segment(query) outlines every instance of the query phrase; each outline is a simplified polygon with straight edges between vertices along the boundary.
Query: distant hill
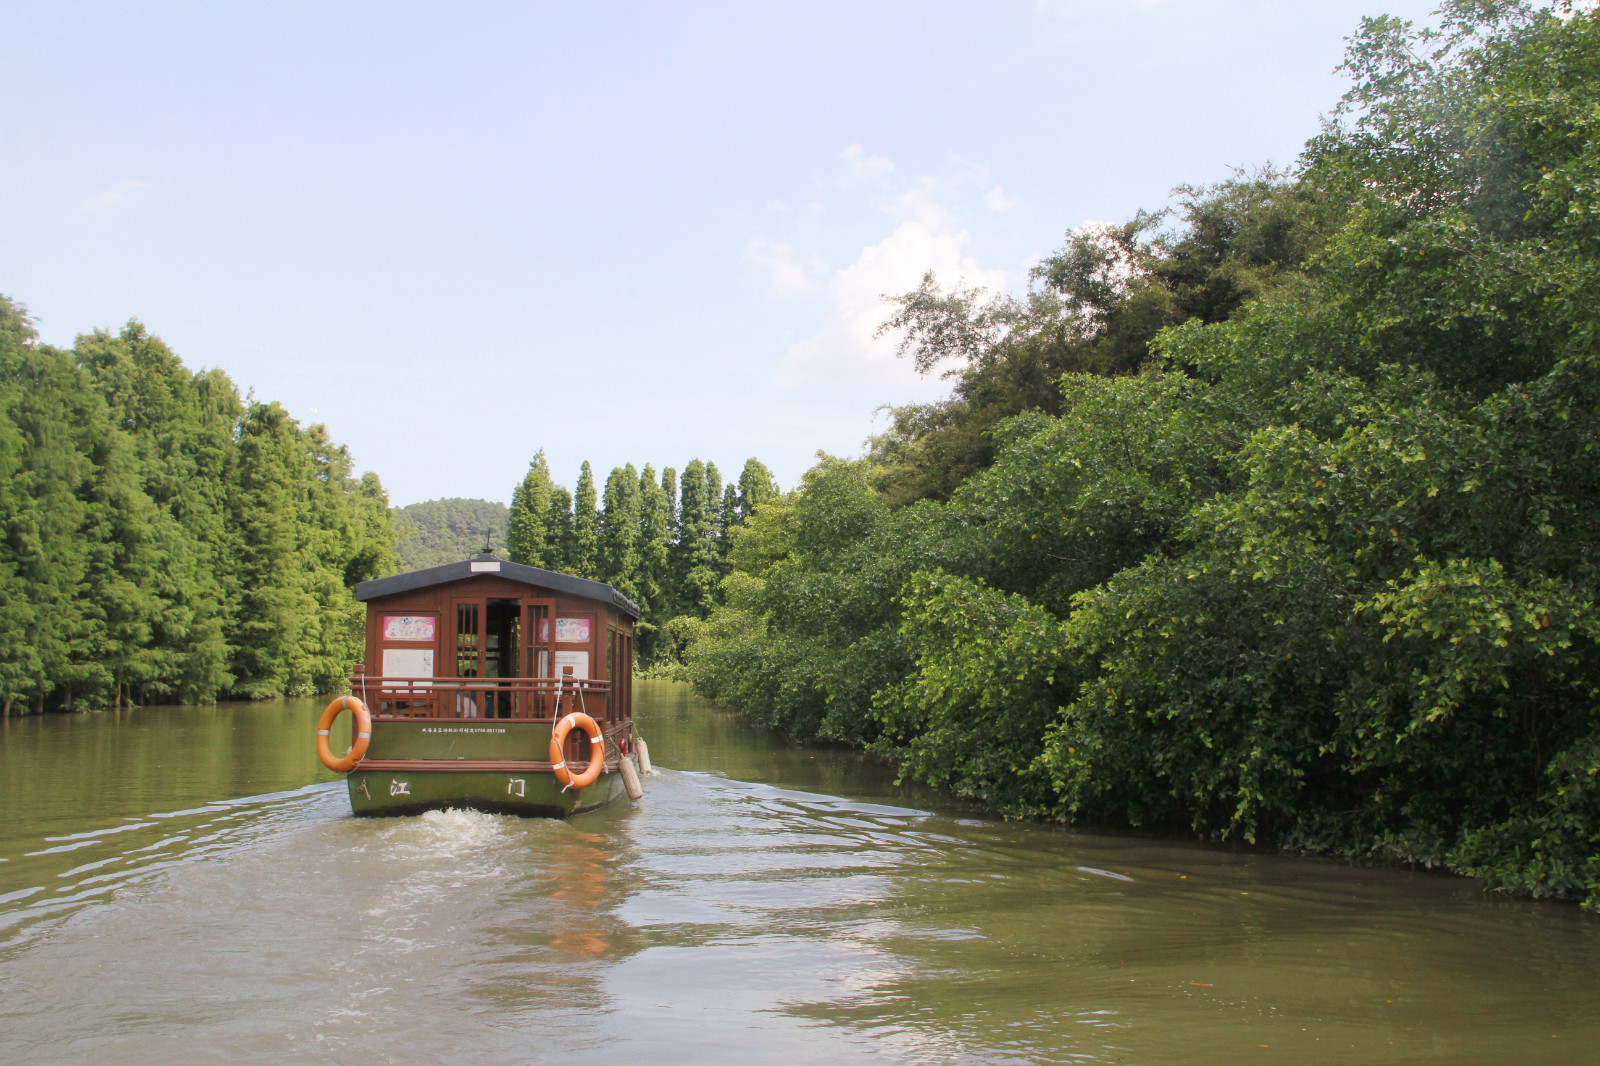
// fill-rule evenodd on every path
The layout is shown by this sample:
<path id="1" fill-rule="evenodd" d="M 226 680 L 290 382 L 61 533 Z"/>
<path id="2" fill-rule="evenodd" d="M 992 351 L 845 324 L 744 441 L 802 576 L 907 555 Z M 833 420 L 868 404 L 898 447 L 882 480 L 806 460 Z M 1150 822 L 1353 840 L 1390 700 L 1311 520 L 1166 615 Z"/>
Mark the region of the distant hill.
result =
<path id="1" fill-rule="evenodd" d="M 398 550 L 407 571 L 460 561 L 482 549 L 487 531 L 495 550 L 504 554 L 508 521 L 508 506 L 502 503 L 479 499 L 445 498 L 392 509 L 391 516 L 401 536 Z"/>

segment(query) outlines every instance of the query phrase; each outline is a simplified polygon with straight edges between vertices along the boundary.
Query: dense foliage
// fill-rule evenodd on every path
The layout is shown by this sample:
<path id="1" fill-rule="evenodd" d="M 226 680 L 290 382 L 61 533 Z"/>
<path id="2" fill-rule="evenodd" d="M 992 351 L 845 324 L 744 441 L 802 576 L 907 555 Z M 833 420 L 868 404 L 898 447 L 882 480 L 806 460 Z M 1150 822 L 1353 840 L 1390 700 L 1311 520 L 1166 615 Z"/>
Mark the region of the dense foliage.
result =
<path id="1" fill-rule="evenodd" d="M 460 561 L 481 550 L 486 542 L 496 546 L 505 544 L 508 530 L 508 508 L 504 503 L 479 499 L 443 498 L 391 509 L 391 515 L 399 536 L 398 553 L 405 569 L 409 571 Z"/>
<path id="2" fill-rule="evenodd" d="M 730 535 L 779 491 L 770 471 L 754 457 L 746 461 L 738 481 L 724 485 L 716 465 L 696 459 L 686 464 L 680 481 L 674 468 L 664 468 L 659 480 L 652 465 L 613 467 L 598 497 L 590 464 L 583 461 L 574 494 L 555 483 L 542 449 L 536 453 L 522 482 L 514 488 L 506 539 L 511 560 L 607 582 L 636 602 L 643 611 L 636 630 L 637 650 L 644 661 L 672 657 L 674 650 L 663 623 L 681 614 L 690 619 L 705 617 L 717 600 L 719 584 L 728 572 Z"/>
<path id="3" fill-rule="evenodd" d="M 373 474 L 353 475 L 349 456 L 318 424 L 303 429 L 276 404 L 245 401 L 220 370 L 189 371 L 170 350 L 135 321 L 115 335 L 97 330 L 66 351 L 40 343 L 23 307 L 0 296 L 0 703 L 3 713 L 105 707 L 121 703 L 305 693 L 339 687 L 360 653 L 361 613 L 349 590 L 356 582 L 392 570 L 394 540 L 382 487 Z"/>
<path id="4" fill-rule="evenodd" d="M 1600 15 L 1459 0 L 1427 32 L 1387 17 L 1364 22 L 1346 62 L 1355 84 L 1291 174 L 1244 175 L 1215 188 L 1181 190 L 1177 215 L 1142 215 L 1120 229 L 1079 232 L 1039 268 L 1026 300 L 942 291 L 933 277 L 899 301 L 890 321 L 921 368 L 950 367 L 955 389 L 945 403 L 904 409 L 863 460 L 826 460 L 732 535 L 724 604 L 685 629 L 688 670 L 701 691 L 797 732 L 871 745 L 914 774 L 1019 815 L 1171 827 L 1307 850 L 1447 866 L 1516 892 L 1593 900 L 1600 896 L 1600 621 L 1595 615 L 1600 496 Z"/>

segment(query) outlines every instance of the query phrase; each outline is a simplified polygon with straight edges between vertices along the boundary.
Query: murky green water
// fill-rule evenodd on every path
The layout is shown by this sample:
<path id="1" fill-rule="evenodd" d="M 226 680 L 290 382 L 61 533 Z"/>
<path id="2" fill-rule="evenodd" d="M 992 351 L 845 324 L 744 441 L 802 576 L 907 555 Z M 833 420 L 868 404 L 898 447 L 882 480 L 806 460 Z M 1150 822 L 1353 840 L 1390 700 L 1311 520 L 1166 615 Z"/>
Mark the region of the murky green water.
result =
<path id="1" fill-rule="evenodd" d="M 1488 899 L 1466 881 L 1173 843 L 1002 823 L 944 808 L 846 752 L 787 744 L 666 684 L 644 684 L 636 708 L 659 767 L 645 800 L 561 823 L 449 812 L 402 820 L 353 820 L 341 784 L 315 762 L 310 734 L 320 701 L 0 722 L 0 1062 L 793 1063 L 1315 1062 L 1595 1062 L 1600 1052 L 1600 923 L 1567 907 Z"/>

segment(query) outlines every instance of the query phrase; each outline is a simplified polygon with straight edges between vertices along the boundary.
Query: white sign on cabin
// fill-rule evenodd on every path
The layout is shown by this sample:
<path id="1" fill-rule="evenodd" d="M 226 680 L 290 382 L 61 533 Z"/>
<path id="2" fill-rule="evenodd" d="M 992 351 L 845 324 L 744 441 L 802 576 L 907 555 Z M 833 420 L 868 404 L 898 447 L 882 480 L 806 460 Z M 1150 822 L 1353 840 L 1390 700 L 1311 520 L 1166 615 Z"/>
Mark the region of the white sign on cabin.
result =
<path id="1" fill-rule="evenodd" d="M 430 678 L 434 676 L 434 649 L 382 649 L 382 676 L 394 678 Z"/>
<path id="2" fill-rule="evenodd" d="M 555 655 L 555 675 L 558 679 L 564 675 L 564 668 L 570 665 L 573 669 L 573 678 L 589 679 L 589 652 L 557 651 Z"/>

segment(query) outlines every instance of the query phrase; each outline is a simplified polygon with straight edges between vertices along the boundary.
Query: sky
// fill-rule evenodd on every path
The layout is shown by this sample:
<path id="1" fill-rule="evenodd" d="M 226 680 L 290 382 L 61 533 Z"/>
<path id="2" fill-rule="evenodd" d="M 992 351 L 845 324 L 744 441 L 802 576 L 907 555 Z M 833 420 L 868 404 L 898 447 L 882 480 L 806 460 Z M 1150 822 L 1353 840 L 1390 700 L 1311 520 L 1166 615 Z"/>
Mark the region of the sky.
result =
<path id="1" fill-rule="evenodd" d="M 259 400 L 278 400 L 302 423 L 323 422 L 400 505 L 451 495 L 506 500 L 538 448 L 569 487 L 587 458 L 602 481 L 612 466 L 714 461 L 727 477 L 755 455 L 790 489 L 820 451 L 853 456 L 882 421 L 880 406 L 938 399 L 949 383 L 920 377 L 875 330 L 889 313 L 882 297 L 910 290 L 928 269 L 943 281 L 1025 292 L 1028 268 L 1078 226 L 1169 204 L 1174 186 L 1222 181 L 1236 168 L 1290 164 L 1347 86 L 1336 67 L 1363 14 L 1427 19 L 1433 0 L 1137 0 L 806 3 L 194 3 L 0 3 L 7 44 L 0 74 L 0 291 L 27 306 L 47 343 L 138 319 L 194 367 L 220 367 Z"/>

